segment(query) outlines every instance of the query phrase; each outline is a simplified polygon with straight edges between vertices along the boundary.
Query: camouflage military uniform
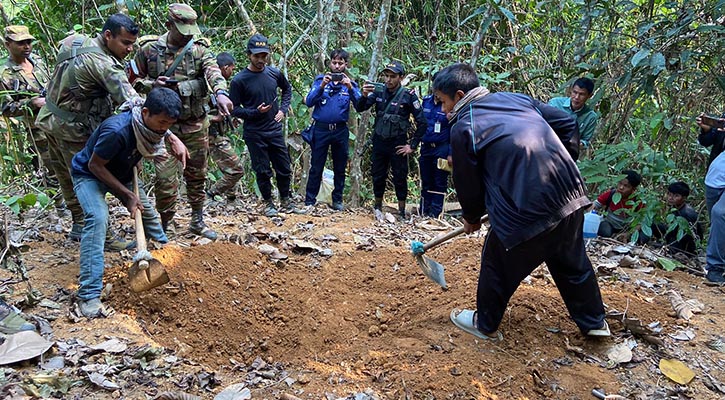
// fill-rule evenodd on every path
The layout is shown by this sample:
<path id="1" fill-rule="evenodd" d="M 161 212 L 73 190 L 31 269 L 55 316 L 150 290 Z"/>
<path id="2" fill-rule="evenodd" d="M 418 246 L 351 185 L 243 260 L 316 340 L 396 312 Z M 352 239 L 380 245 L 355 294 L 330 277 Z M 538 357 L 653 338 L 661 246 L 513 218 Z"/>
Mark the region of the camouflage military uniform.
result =
<path id="1" fill-rule="evenodd" d="M 230 123 L 222 122 L 210 122 L 209 135 L 210 144 L 209 149 L 210 155 L 222 174 L 221 179 L 216 182 L 209 190 L 210 195 L 218 195 L 223 194 L 234 195 L 233 190 L 238 181 L 242 178 L 244 172 L 241 161 L 236 152 L 229 138 L 225 135 L 231 128 Z M 216 109 L 212 109 L 209 114 L 216 114 Z"/>
<path id="2" fill-rule="evenodd" d="M 0 69 L 0 85 L 5 94 L 0 99 L 0 106 L 3 116 L 19 117 L 28 133 L 28 139 L 33 145 L 34 149 L 47 169 L 51 170 L 51 164 L 47 139 L 43 131 L 35 127 L 34 121 L 38 110 L 31 105 L 31 100 L 43 92 L 49 80 L 49 74 L 46 66 L 40 57 L 31 54 L 28 59 L 33 66 L 33 73 L 28 73 L 10 57 Z"/>
<path id="3" fill-rule="evenodd" d="M 205 198 L 204 186 L 205 184 L 209 143 L 208 139 L 209 122 L 207 118 L 209 95 L 208 86 L 214 92 L 228 88 L 215 59 L 208 48 L 210 44 L 207 39 L 194 39 L 194 42 L 170 77 L 180 82 L 176 88 L 182 100 L 182 110 L 179 118 L 171 131 L 182 140 L 191 154 L 183 174 L 186 182 L 188 200 L 193 212 L 202 210 Z M 139 41 L 141 46 L 133 61 L 137 70 L 133 72 L 140 77 L 134 81 L 134 86 L 141 94 L 150 91 L 156 78 L 166 73 L 182 49 L 172 49 L 167 44 L 168 33 L 156 38 L 143 37 Z M 156 205 L 165 224 L 173 217 L 177 203 L 179 164 L 177 160 L 170 158 L 165 161 L 156 163 Z"/>
<path id="4" fill-rule="evenodd" d="M 47 134 L 53 167 L 61 187 L 66 203 L 72 214 L 74 224 L 82 225 L 84 220 L 83 211 L 75 195 L 70 174 L 71 160 L 76 153 L 84 148 L 85 142 L 98 125 L 115 111 L 114 103 L 120 104 L 138 95 L 128 81 L 122 61 L 116 58 L 107 47 L 100 34 L 93 39 L 77 35 L 70 36 L 62 41 L 59 55 L 72 48 L 76 39 L 76 48 L 98 47 L 94 51 L 86 52 L 57 64 L 46 90 L 46 105 L 40 110 L 35 125 Z"/>

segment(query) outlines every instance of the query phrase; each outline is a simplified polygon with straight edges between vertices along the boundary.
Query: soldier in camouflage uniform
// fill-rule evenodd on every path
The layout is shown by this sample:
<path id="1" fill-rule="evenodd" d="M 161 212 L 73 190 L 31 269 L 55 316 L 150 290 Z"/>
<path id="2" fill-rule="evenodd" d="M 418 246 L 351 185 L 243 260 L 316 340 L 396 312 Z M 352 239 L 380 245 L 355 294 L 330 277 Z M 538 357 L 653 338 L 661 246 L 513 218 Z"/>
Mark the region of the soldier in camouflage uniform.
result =
<path id="1" fill-rule="evenodd" d="M 33 164 L 36 170 L 40 170 L 39 157 L 44 166 L 50 170 L 51 165 L 46 136 L 41 130 L 35 127 L 34 121 L 38 111 L 45 103 L 45 88 L 49 79 L 49 73 L 46 66 L 41 58 L 32 53 L 32 41 L 36 39 L 30 34 L 27 27 L 19 25 L 5 27 L 5 45 L 9 54 L 8 60 L 0 68 L 0 87 L 5 93 L 0 99 L 0 106 L 3 116 L 10 117 L 15 117 L 21 120 L 28 134 L 28 140 L 32 145 L 34 153 Z"/>
<path id="2" fill-rule="evenodd" d="M 210 112 L 210 121 L 209 136 L 210 144 L 209 149 L 210 155 L 218 167 L 223 176 L 208 190 L 207 194 L 212 197 L 226 193 L 230 198 L 234 197 L 232 190 L 243 175 L 243 165 L 229 139 L 225 134 L 233 128 L 230 117 L 226 117 L 219 114 L 214 106 Z M 223 52 L 218 54 L 216 60 L 223 77 L 228 80 L 233 74 L 235 67 L 235 59 L 229 52 Z"/>
<path id="3" fill-rule="evenodd" d="M 89 136 L 102 121 L 113 114 L 115 106 L 139 97 L 128 81 L 122 61 L 133 49 L 139 30 L 138 26 L 127 16 L 119 13 L 111 16 L 106 20 L 102 32 L 93 39 L 80 35 L 72 35 L 62 40 L 56 67 L 46 88 L 46 104 L 40 109 L 35 125 L 46 133 L 53 167 L 68 207 L 71 211 L 73 222 L 70 238 L 79 241 L 84 219 L 84 213 L 75 195 L 70 174 L 71 161 L 75 153 L 83 149 Z M 106 248 L 116 249 L 132 247 L 133 243 L 115 237 L 111 242 L 107 242 Z"/>
<path id="4" fill-rule="evenodd" d="M 194 39 L 194 35 L 201 33 L 196 23 L 197 13 L 187 4 L 173 3 L 168 8 L 167 32 L 159 37 L 141 38 L 139 50 L 132 61 L 132 69 L 135 76 L 134 87 L 141 93 L 149 92 L 153 87 L 168 87 L 178 92 L 182 100 L 181 115 L 171 130 L 187 146 L 191 157 L 183 173 L 186 184 L 188 200 L 192 208 L 191 232 L 213 240 L 217 237 L 216 233 L 205 225 L 203 218 L 203 209 L 205 197 L 204 187 L 206 178 L 209 122 L 207 118 L 210 86 L 217 100 L 219 112 L 223 115 L 228 115 L 231 109 L 231 102 L 228 97 L 227 84 L 209 49 L 209 40 L 201 38 Z M 156 206 L 161 214 L 162 224 L 168 235 L 175 212 L 178 193 L 178 172 L 179 164 L 176 160 L 171 159 L 156 163 Z"/>

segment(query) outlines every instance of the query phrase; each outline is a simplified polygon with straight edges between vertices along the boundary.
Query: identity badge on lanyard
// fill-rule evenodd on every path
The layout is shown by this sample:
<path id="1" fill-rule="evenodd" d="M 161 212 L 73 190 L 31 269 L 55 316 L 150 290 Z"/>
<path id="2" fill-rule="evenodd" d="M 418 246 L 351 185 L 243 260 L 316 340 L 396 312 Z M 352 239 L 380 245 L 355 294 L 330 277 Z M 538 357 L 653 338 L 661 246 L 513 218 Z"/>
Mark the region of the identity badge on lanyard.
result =
<path id="1" fill-rule="evenodd" d="M 434 133 L 440 133 L 441 131 L 441 123 L 437 121 L 434 125 Z"/>

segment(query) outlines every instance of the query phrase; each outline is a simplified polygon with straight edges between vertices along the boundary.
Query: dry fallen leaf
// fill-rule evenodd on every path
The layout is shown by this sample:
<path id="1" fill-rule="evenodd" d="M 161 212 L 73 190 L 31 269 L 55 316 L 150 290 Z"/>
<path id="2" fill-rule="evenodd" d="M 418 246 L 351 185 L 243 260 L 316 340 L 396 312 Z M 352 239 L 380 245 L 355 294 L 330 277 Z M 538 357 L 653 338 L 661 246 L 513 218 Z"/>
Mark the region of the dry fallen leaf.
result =
<path id="1" fill-rule="evenodd" d="M 34 331 L 22 331 L 17 333 L 7 336 L 5 342 L 0 347 L 0 365 L 5 365 L 34 358 L 46 352 L 49 348 L 53 346 L 54 342 L 48 341 Z"/>
<path id="2" fill-rule="evenodd" d="M 696 313 L 702 312 L 702 303 L 694 299 L 686 301 L 682 298 L 680 294 L 673 290 L 668 290 L 668 296 L 673 308 L 677 314 L 678 317 L 689 321 L 693 316 Z"/>
<path id="3" fill-rule="evenodd" d="M 684 385 L 688 384 L 695 376 L 695 373 L 683 363 L 677 360 L 671 359 L 661 359 L 659 365 L 661 372 L 670 379 L 675 382 Z"/>

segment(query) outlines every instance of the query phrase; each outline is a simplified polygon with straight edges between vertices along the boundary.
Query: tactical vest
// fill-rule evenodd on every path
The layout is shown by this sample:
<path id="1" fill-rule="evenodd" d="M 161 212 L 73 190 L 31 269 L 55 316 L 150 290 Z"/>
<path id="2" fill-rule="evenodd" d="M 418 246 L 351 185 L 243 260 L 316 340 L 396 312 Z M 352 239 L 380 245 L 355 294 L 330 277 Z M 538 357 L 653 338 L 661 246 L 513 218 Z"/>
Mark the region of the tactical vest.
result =
<path id="1" fill-rule="evenodd" d="M 60 87 L 56 86 L 48 89 L 52 91 L 46 98 L 46 106 L 50 112 L 67 122 L 75 122 L 84 124 L 93 129 L 105 119 L 112 115 L 114 109 L 112 101 L 105 90 L 99 88 L 93 91 L 82 91 L 77 81 L 76 72 L 77 56 L 92 53 L 106 55 L 100 47 L 86 43 L 92 39 L 82 35 L 77 35 L 73 39 L 70 47 L 63 46 L 57 57 L 56 68 L 50 81 L 60 80 L 65 83 Z M 61 108 L 55 101 L 66 91 L 72 95 L 72 110 Z"/>
<path id="2" fill-rule="evenodd" d="M 183 59 L 171 74 L 166 69 L 167 61 L 172 61 L 166 59 L 166 48 L 158 41 L 159 37 L 150 35 L 142 38 L 141 46 L 152 41 L 147 54 L 147 75 L 154 79 L 165 74 L 180 81 L 176 89 L 182 101 L 182 108 L 179 121 L 195 120 L 205 116 L 208 112 L 209 93 L 208 86 L 204 73 L 201 58 L 194 58 L 194 45 L 183 55 Z M 197 46 L 206 45 L 205 39 L 194 39 Z"/>
<path id="3" fill-rule="evenodd" d="M 395 93 L 383 110 L 376 108 L 375 133 L 384 139 L 390 139 L 402 135 L 406 135 L 411 126 L 409 118 L 409 113 L 399 106 L 409 99 L 408 92 L 401 86 L 400 91 Z"/>

